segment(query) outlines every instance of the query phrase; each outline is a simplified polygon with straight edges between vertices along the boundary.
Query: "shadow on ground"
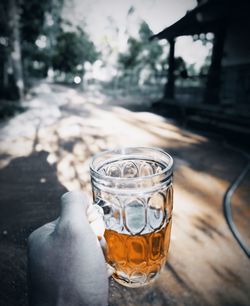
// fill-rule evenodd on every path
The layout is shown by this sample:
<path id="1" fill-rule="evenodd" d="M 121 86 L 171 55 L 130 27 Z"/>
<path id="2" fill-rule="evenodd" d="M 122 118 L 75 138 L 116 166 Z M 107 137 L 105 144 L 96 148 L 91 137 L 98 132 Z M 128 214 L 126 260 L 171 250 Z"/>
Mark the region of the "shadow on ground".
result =
<path id="1" fill-rule="evenodd" d="M 59 198 L 67 190 L 83 189 L 90 192 L 89 166 L 91 158 L 94 154 L 103 150 L 121 146 L 143 146 L 160 147 L 173 155 L 175 162 L 175 173 L 174 178 L 175 200 L 170 252 L 168 264 L 157 281 L 152 286 L 133 290 L 122 287 L 112 281 L 110 283 L 110 305 L 217 305 L 248 305 L 249 297 L 249 263 L 233 238 L 225 222 L 221 205 L 224 192 L 230 183 L 240 172 L 244 164 L 244 158 L 218 140 L 191 132 L 156 114 L 142 109 L 138 112 L 128 110 L 135 103 L 140 104 L 136 97 L 130 101 L 118 96 L 110 102 L 110 98 L 98 94 L 98 90 L 83 94 L 71 89 L 44 84 L 35 98 L 29 101 L 29 110 L 0 126 L 0 140 L 1 144 L 0 161 L 1 208 L 0 221 L 0 270 L 3 276 L 0 280 L 0 305 L 27 305 L 26 264 L 26 240 L 30 232 L 41 225 L 57 217 L 59 209 Z M 248 227 L 248 217 L 249 177 L 245 181 L 243 188 L 236 192 L 233 205 L 238 215 L 237 224 L 244 234 Z"/>
<path id="2" fill-rule="evenodd" d="M 20 305 L 24 306 L 28 305 L 27 296 L 26 265 L 27 267 L 26 248 L 27 238 L 32 231 L 43 224 L 57 218 L 59 211 L 59 201 L 60 197 L 66 190 L 60 183 L 57 178 L 55 167 L 48 164 L 47 159 L 48 153 L 44 151 L 33 153 L 30 156 L 13 159 L 9 165 L 0 170 L 0 180 L 1 190 L 0 194 L 1 202 L 0 227 L 0 241 L 1 245 L 0 254 L 0 269 L 2 276 L 0 279 L 0 304 L 13 306 Z"/>

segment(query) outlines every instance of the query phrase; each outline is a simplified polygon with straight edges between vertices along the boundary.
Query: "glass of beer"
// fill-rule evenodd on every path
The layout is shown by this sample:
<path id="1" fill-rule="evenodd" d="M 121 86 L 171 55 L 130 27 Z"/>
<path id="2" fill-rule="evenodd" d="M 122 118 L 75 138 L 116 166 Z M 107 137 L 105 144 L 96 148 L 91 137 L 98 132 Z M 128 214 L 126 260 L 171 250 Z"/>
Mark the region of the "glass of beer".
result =
<path id="1" fill-rule="evenodd" d="M 169 247 L 170 237 L 173 200 L 172 173 L 173 175 L 173 160 L 170 155 L 162 150 L 154 148 L 136 147 L 119 149 L 102 152 L 94 156 L 90 167 L 92 187 L 94 200 L 103 210 L 105 225 L 106 228 L 104 236 L 107 243 L 107 248 L 106 261 L 114 269 L 113 278 L 119 283 L 128 287 L 138 287 L 149 284 L 158 276 L 166 261 Z"/>

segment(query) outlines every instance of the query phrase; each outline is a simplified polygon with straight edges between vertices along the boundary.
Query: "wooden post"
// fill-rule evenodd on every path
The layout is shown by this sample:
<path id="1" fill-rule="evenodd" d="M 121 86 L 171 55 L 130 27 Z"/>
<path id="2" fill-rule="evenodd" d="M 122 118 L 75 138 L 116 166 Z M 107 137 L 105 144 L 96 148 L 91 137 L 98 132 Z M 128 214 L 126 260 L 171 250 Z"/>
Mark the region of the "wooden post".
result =
<path id="1" fill-rule="evenodd" d="M 226 28 L 224 25 L 220 25 L 222 26 L 213 34 L 215 34 L 212 53 L 211 64 L 209 68 L 208 76 L 205 90 L 204 94 L 204 98 L 203 102 L 207 104 L 219 104 L 220 99 L 221 77 L 221 64 L 223 56 L 224 45 L 226 32 Z"/>
<path id="2" fill-rule="evenodd" d="M 175 67 L 175 60 L 174 56 L 175 48 L 175 40 L 173 39 L 169 39 L 168 41 L 170 45 L 169 55 L 168 60 L 168 69 L 167 82 L 165 86 L 164 95 L 165 98 L 173 99 L 174 98 L 175 90 L 175 77 L 174 73 Z"/>

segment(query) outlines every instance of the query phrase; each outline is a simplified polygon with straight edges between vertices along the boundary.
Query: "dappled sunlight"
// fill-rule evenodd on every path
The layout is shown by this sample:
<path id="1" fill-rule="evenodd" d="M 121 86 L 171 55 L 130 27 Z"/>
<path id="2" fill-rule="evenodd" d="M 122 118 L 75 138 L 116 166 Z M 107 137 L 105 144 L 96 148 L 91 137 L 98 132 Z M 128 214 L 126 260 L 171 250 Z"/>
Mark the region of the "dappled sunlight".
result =
<path id="1" fill-rule="evenodd" d="M 1 153 L 7 156 L 0 161 L 3 168 L 14 156 L 27 156 L 33 151 L 44 151 L 48 152 L 47 162 L 52 165 L 56 165 L 58 177 L 62 184 L 70 190 L 82 188 L 90 191 L 89 164 L 93 155 L 99 151 L 124 146 L 156 146 L 170 152 L 174 156 L 176 171 L 176 184 L 187 190 L 194 192 L 201 202 L 205 201 L 206 196 L 210 195 L 210 201 L 213 202 L 217 195 L 221 195 L 227 186 L 228 178 L 224 178 L 218 163 L 211 164 L 207 157 L 213 155 L 214 150 L 207 155 L 204 145 L 208 142 L 207 138 L 182 129 L 168 120 L 158 115 L 148 112 L 134 112 L 120 106 L 113 106 L 109 104 L 110 97 L 100 94 L 97 90 L 82 92 L 58 85 L 42 84 L 34 91 L 35 96 L 25 103 L 29 108 L 26 112 L 17 116 L 8 122 L 6 126 L 2 128 L 0 136 L 2 140 Z M 198 160 L 203 160 L 203 171 L 200 164 L 196 164 Z M 47 94 L 51 94 L 49 101 Z"/>
<path id="2" fill-rule="evenodd" d="M 228 182 L 226 178 L 224 180 L 214 176 L 208 173 L 199 171 L 192 169 L 192 165 L 187 166 L 182 164 L 179 168 L 177 163 L 177 167 L 176 171 L 175 176 L 176 183 L 186 190 L 186 192 L 190 192 L 194 197 L 200 201 L 200 206 L 202 205 L 213 208 L 214 204 L 215 206 L 221 205 L 221 199 L 228 185 Z"/>
<path id="3" fill-rule="evenodd" d="M 195 215 L 204 213 L 204 209 L 209 213 L 220 206 L 223 194 L 228 185 L 229 177 L 224 175 L 225 163 L 231 162 L 226 155 L 222 161 L 215 153 L 218 148 L 209 146 L 210 151 L 206 148 L 207 138 L 182 129 L 167 119 L 149 112 L 133 112 L 123 107 L 110 105 L 108 96 L 103 97 L 96 91 L 83 93 L 66 87 L 45 84 L 37 87 L 35 97 L 25 104 L 30 106 L 27 111 L 10 120 L 6 126 L 2 128 L 1 139 L 3 139 L 0 153 L 5 154 L 6 158 L 2 159 L 2 166 L 6 165 L 12 158 L 18 156 L 27 156 L 34 151 L 48 151 L 47 162 L 56 167 L 59 181 L 69 190 L 83 189 L 91 193 L 89 166 L 91 159 L 94 154 L 103 150 L 124 146 L 153 146 L 162 148 L 173 155 L 175 162 L 175 187 L 176 191 L 175 212 L 177 218 L 182 215 L 184 209 L 186 214 Z M 179 203 L 179 198 L 190 199 L 189 204 L 183 206 L 183 203 Z M 51 89 L 51 103 L 47 100 Z M 235 162 L 230 167 L 235 167 Z M 223 149 L 220 154 L 224 155 Z"/>
<path id="4" fill-rule="evenodd" d="M 171 239 L 170 260 L 173 264 L 176 262 L 181 263 L 181 274 L 183 279 L 188 280 L 187 284 L 192 287 L 194 280 L 197 287 L 200 291 L 205 293 L 206 288 L 210 288 L 215 291 L 221 284 L 221 277 L 226 279 L 229 277 L 233 283 L 237 283 L 236 277 L 230 278 L 230 270 L 228 267 L 236 267 L 238 273 L 241 277 L 240 281 L 248 283 L 248 276 L 245 272 L 248 266 L 248 261 L 246 257 L 239 261 L 239 256 L 241 256 L 241 251 L 228 229 L 226 222 L 222 217 L 222 208 L 221 204 L 224 193 L 228 185 L 227 179 L 223 180 L 204 172 L 197 171 L 186 165 L 182 165 L 176 169 L 174 177 L 175 188 L 174 199 L 174 219 Z M 163 284 L 168 281 L 168 272 L 164 271 L 162 277 L 164 280 Z M 190 267 L 193 267 L 192 271 L 192 275 L 190 275 Z M 206 258 L 206 264 L 203 263 Z"/>
<path id="5" fill-rule="evenodd" d="M 232 271 L 227 267 L 235 267 L 238 274 L 232 279 L 232 283 L 239 279 L 243 284 L 248 282 L 246 271 L 248 263 L 247 258 L 243 257 L 240 249 L 233 238 L 224 219 L 221 204 L 224 193 L 230 183 L 239 172 L 245 162 L 239 155 L 217 142 L 212 141 L 205 137 L 183 129 L 171 121 L 150 112 L 134 112 L 127 109 L 125 105 L 131 105 L 134 97 L 123 99 L 123 107 L 120 99 L 118 106 L 114 106 L 114 99 L 107 95 L 98 94 L 98 90 L 90 92 L 83 92 L 61 86 L 45 84 L 37 87 L 33 97 L 26 101 L 27 111 L 19 115 L 0 126 L 1 134 L 0 167 L 4 167 L 19 156 L 24 157 L 26 167 L 32 170 L 33 165 L 28 162 L 36 160 L 37 169 L 41 169 L 45 166 L 52 171 L 57 182 L 68 190 L 85 190 L 91 195 L 89 167 L 92 158 L 95 153 L 105 150 L 125 146 L 147 146 L 163 148 L 174 157 L 174 195 L 173 226 L 168 264 L 169 268 L 163 270 L 159 278 L 158 286 L 164 290 L 165 283 L 176 292 L 183 293 L 183 285 L 188 293 L 195 283 L 196 290 L 205 295 L 205 287 L 213 291 L 221 284 L 223 278 L 231 280 Z M 43 189 L 50 184 L 50 179 L 45 170 L 36 170 L 36 183 Z M 246 188 L 239 193 L 247 199 L 249 193 Z M 26 175 L 27 168 L 23 168 L 22 175 Z M 247 220 L 241 223 L 247 228 Z M 177 267 L 173 273 L 173 266 Z M 176 279 L 170 276 L 176 275 Z"/>
<path id="6" fill-rule="evenodd" d="M 187 155 L 174 155 L 176 166 L 186 170 L 176 183 L 190 188 L 190 184 L 196 185 L 203 184 L 200 189 L 204 191 L 212 191 L 205 188 L 212 183 L 212 174 L 205 176 L 205 174 L 197 176 L 197 172 L 186 174 L 193 169 L 194 163 L 188 159 L 193 153 L 193 146 L 201 146 L 207 142 L 207 138 L 184 130 L 162 117 L 149 112 L 134 112 L 120 106 L 109 106 L 110 97 L 100 94 L 98 90 L 83 92 L 57 85 L 42 84 L 34 90 L 35 97 L 24 103 L 30 108 L 26 112 L 16 117 L 14 122 L 10 120 L 8 126 L 2 129 L 1 137 L 5 140 L 1 149 L 2 154 L 8 154 L 9 157 L 4 159 L 2 166 L 11 160 L 11 156 L 27 156 L 33 151 L 44 151 L 48 152 L 47 162 L 52 165 L 56 165 L 58 177 L 64 186 L 70 190 L 82 188 L 90 191 L 89 166 L 90 160 L 94 154 L 102 150 L 125 146 L 154 146 L 163 148 L 172 154 L 181 149 L 187 150 Z"/>
<path id="7" fill-rule="evenodd" d="M 28 156 L 33 151 L 47 151 L 49 154 L 47 158 L 48 163 L 56 165 L 59 180 L 70 190 L 86 188 L 90 191 L 89 180 L 89 163 L 91 158 L 95 153 L 107 149 L 124 146 L 155 146 L 167 149 L 186 147 L 194 144 L 206 142 L 206 138 L 182 130 L 162 117 L 148 112 L 138 113 L 130 111 L 120 106 L 109 106 L 110 97 L 103 95 L 97 90 L 83 93 L 76 90 L 58 85 L 45 84 L 38 85 L 33 92 L 34 97 L 23 103 L 30 108 L 24 113 L 9 121 L 8 125 L 2 129 L 1 137 L 5 140 L 1 148 L 1 152 L 10 156 L 2 161 L 2 167 L 10 161 L 12 156 Z"/>
<path id="8" fill-rule="evenodd" d="M 59 180 L 69 189 L 86 188 L 90 191 L 89 182 L 89 168 L 90 158 L 96 153 L 102 150 L 124 146 L 143 146 L 174 147 L 176 148 L 207 140 L 204 138 L 192 137 L 192 134 L 186 135 L 181 135 L 181 131 L 169 123 L 162 122 L 159 126 L 159 117 L 149 113 L 134 113 L 123 108 L 98 107 L 94 104 L 89 103 L 83 105 L 79 112 L 88 112 L 88 116 L 84 117 L 74 115 L 63 118 L 54 126 L 50 128 L 50 132 L 43 130 L 45 137 L 40 134 L 41 140 L 44 149 L 51 153 L 53 157 L 48 157 L 57 160 L 57 165 Z M 48 133 L 51 136 L 49 141 Z"/>
<path id="9" fill-rule="evenodd" d="M 79 191 L 77 196 L 72 195 L 72 202 L 83 190 L 102 215 L 107 243 L 102 257 L 113 266 L 114 275 L 108 279 L 108 305 L 188 305 L 249 305 L 250 297 L 250 233 L 249 229 L 250 207 L 250 156 L 249 152 L 250 120 L 249 76 L 250 72 L 250 45 L 247 41 L 249 24 L 248 12 L 250 7 L 246 0 L 235 1 L 189 0 L 104 1 L 100 0 L 24 1 L 11 0 L 0 3 L 1 20 L 0 49 L 0 167 L 1 203 L 0 226 L 0 270 L 5 276 L 1 283 L 0 304 L 28 306 L 30 292 L 27 280 L 32 273 L 29 262 L 42 248 L 35 249 L 40 235 L 32 234 L 41 232 L 62 217 L 62 211 L 68 198 L 63 195 L 70 191 Z M 67 215 L 63 232 L 79 237 L 83 234 L 73 215 Z M 129 269 L 125 268 L 119 234 L 128 250 L 127 259 Z M 117 161 L 110 152 L 128 153 L 126 162 Z M 90 176 L 90 164 L 107 178 L 100 184 L 100 175 Z M 64 277 L 64 283 L 74 292 L 72 274 Z M 91 295 L 100 284 L 93 282 L 87 300 L 94 303 Z M 116 263 L 116 254 L 121 255 L 121 271 Z M 70 298 L 84 300 L 85 296 L 72 294 Z M 85 202 L 83 198 L 78 208 L 84 210 Z M 161 159 L 157 150 L 169 155 Z M 30 279 L 39 282 L 39 276 Z M 50 282 L 46 276 L 41 282 Z M 96 217 L 88 213 L 89 220 Z M 69 246 L 65 254 L 72 253 Z M 147 156 L 145 147 L 152 153 Z M 140 287 L 134 290 L 126 287 Z"/>
<path id="10" fill-rule="evenodd" d="M 164 146 L 164 140 L 168 141 L 172 140 L 182 142 L 178 145 L 184 145 L 184 143 L 191 144 L 206 142 L 207 140 L 206 138 L 183 130 L 179 128 L 175 125 L 167 122 L 167 120 L 160 116 L 152 113 L 148 112 L 135 113 L 124 108 L 118 107 L 113 108 L 115 114 L 116 114 L 125 121 L 129 122 L 132 126 L 135 124 L 142 129 L 147 131 L 147 133 L 152 134 L 159 138 L 163 142 L 160 146 Z"/>

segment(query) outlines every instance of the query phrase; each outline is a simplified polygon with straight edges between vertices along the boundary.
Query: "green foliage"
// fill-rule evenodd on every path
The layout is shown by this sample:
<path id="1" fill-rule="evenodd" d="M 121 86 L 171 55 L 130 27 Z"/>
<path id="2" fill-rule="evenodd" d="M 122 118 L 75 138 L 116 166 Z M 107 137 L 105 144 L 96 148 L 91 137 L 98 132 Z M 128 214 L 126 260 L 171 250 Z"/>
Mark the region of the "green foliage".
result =
<path id="1" fill-rule="evenodd" d="M 61 22 L 60 16 L 63 3 L 63 0 L 45 0 L 41 1 L 33 0 L 22 0 L 20 6 L 20 26 L 22 58 L 25 82 L 28 86 L 30 77 L 37 77 L 39 78 L 46 77 L 48 69 L 51 65 L 51 57 L 55 39 L 57 34 L 59 33 Z M 46 40 L 45 46 L 41 47 L 37 45 L 37 41 L 42 35 Z"/>
<path id="2" fill-rule="evenodd" d="M 163 56 L 163 48 L 158 41 L 149 41 L 149 37 L 153 35 L 153 33 L 146 22 L 144 20 L 140 25 L 138 32 L 138 38 L 129 37 L 128 42 L 128 48 L 127 52 L 119 54 L 118 59 L 118 65 L 123 72 L 124 75 L 132 71 L 138 74 L 138 76 L 145 71 L 152 76 L 159 72 L 159 69 L 163 70 L 164 68 L 162 56 Z"/>
<path id="3" fill-rule="evenodd" d="M 33 0 L 23 0 L 21 7 L 21 20 L 22 52 L 26 78 L 30 76 L 45 77 L 47 73 L 48 68 L 52 67 L 58 71 L 73 74 L 80 70 L 76 67 L 87 61 L 93 62 L 97 57 L 97 53 L 94 45 L 90 40 L 87 34 L 79 27 L 73 28 L 72 24 L 66 20 L 62 20 L 60 16 L 63 4 L 63 0 L 45 0 L 41 1 Z M 42 37 L 46 38 L 44 47 L 39 46 L 36 41 Z M 65 27 L 70 30 L 65 31 Z"/>
<path id="4" fill-rule="evenodd" d="M 94 44 L 90 40 L 87 34 L 82 30 L 78 28 L 78 32 L 61 32 L 57 38 L 55 47 L 52 58 L 52 65 L 54 69 L 62 72 L 69 73 L 75 73 L 79 71 L 78 66 L 83 64 L 86 61 L 93 62 L 97 59 L 98 53 L 97 54 Z M 83 73 L 83 67 L 82 70 Z"/>
<path id="5" fill-rule="evenodd" d="M 51 4 L 52 0 L 45 0 L 41 1 L 31 0 L 25 0 L 21 2 L 21 18 L 20 22 L 21 28 L 21 34 L 22 40 L 26 42 L 35 43 L 36 40 L 39 35 L 42 32 L 44 23 L 45 15 L 45 13 L 51 9 Z"/>
<path id="6" fill-rule="evenodd" d="M 6 1 L 0 1 L 0 29 L 1 37 L 7 37 L 8 35 L 8 2 Z"/>
<path id="7" fill-rule="evenodd" d="M 79 26 L 74 26 L 69 22 L 61 18 L 64 0 L 17 0 L 13 1 L 0 1 L 0 87 L 0 94 L 1 98 L 10 99 L 17 99 L 19 93 L 17 84 L 17 80 L 23 80 L 26 90 L 32 82 L 32 78 L 42 78 L 47 77 L 48 69 L 54 67 L 57 71 L 57 75 L 62 76 L 61 72 L 73 75 L 77 72 L 83 73 L 83 65 L 85 61 L 94 62 L 98 55 L 93 44 L 86 33 Z M 15 64 L 11 58 L 13 46 L 17 46 L 21 50 L 21 54 Z M 15 69 L 18 65 L 19 70 Z M 16 21 L 13 24 L 12 20 Z"/>
<path id="8" fill-rule="evenodd" d="M 120 53 L 118 58 L 118 62 L 122 68 L 127 69 L 133 69 L 138 63 L 138 58 L 142 50 L 142 43 L 134 38 L 130 37 L 128 40 L 128 52 L 126 53 Z"/>
<path id="9" fill-rule="evenodd" d="M 133 5 L 129 8 L 127 15 L 128 15 L 128 16 L 133 14 L 135 11 L 135 9 Z"/>
<path id="10" fill-rule="evenodd" d="M 203 77 L 208 75 L 209 70 L 211 63 L 211 51 L 210 54 L 207 55 L 203 64 L 200 70 L 200 76 Z"/>
<path id="11" fill-rule="evenodd" d="M 144 21 L 143 21 L 140 26 L 139 33 L 139 34 L 141 41 L 148 42 L 149 37 L 153 35 L 153 33 L 146 22 Z"/>
<path id="12" fill-rule="evenodd" d="M 178 78 L 179 76 L 184 79 L 188 78 L 188 72 L 186 64 L 183 58 L 181 57 L 176 57 L 175 60 L 175 73 Z"/>
<path id="13" fill-rule="evenodd" d="M 64 0 L 45 0 L 41 1 L 31 0 L 23 0 L 21 8 L 21 21 L 22 51 L 26 80 L 29 76 L 42 77 L 46 77 L 49 67 L 52 67 L 58 71 L 73 74 L 78 71 L 77 66 L 82 65 L 87 60 L 92 62 L 97 58 L 97 53 L 93 44 L 85 32 L 79 27 L 73 28 L 72 24 L 66 20 L 62 20 L 60 16 Z M 45 38 L 45 45 L 42 47 L 37 44 L 37 42 L 41 37 Z M 70 30 L 65 31 L 65 27 Z"/>
<path id="14" fill-rule="evenodd" d="M 50 60 L 51 62 L 49 51 L 48 53 L 48 48 L 41 49 L 35 44 L 30 43 L 25 41 L 23 41 L 22 45 L 22 49 L 23 65 L 26 81 L 26 85 L 29 81 L 29 78 L 32 77 L 43 78 L 47 76 L 47 71 L 50 65 Z M 34 67 L 34 63 L 37 63 L 39 67 Z"/>

